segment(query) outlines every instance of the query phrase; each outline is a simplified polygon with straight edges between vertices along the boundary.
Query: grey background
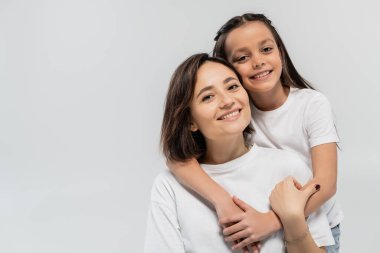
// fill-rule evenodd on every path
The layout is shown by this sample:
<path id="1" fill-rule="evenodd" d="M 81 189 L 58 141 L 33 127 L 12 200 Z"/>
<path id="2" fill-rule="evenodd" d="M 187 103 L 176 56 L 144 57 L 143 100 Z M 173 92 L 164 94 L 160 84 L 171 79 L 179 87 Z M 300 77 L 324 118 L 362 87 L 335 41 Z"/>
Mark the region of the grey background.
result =
<path id="1" fill-rule="evenodd" d="M 303 75 L 328 97 L 333 107 L 341 140 L 338 198 L 345 212 L 345 219 L 342 225 L 341 252 L 374 252 L 377 231 L 380 226 L 378 196 L 380 161 L 378 157 L 380 92 L 378 77 L 379 72 L 380 38 L 377 26 L 380 22 L 379 2 L 374 0 L 350 1 L 304 1 L 300 0 L 278 1 L 185 1 L 155 0 L 147 1 L 83 0 L 49 1 L 1 0 L 0 5 L 0 253 L 37 252 L 142 252 L 150 189 L 153 179 L 164 167 L 158 144 L 163 105 L 169 79 L 175 67 L 190 54 L 211 50 L 215 33 L 223 23 L 233 16 L 248 12 L 262 12 L 272 19 L 283 39 L 296 66 Z"/>

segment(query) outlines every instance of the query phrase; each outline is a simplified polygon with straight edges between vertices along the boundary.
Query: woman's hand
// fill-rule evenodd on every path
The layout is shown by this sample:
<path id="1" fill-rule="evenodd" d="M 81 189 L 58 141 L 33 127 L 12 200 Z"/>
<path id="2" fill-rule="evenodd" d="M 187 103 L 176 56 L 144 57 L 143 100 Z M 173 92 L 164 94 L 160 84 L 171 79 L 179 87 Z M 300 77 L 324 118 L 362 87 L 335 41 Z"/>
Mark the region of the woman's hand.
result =
<path id="1" fill-rule="evenodd" d="M 232 247 L 233 250 L 237 249 L 241 249 L 246 246 L 252 244 L 261 240 L 265 238 L 282 227 L 276 215 L 272 212 L 263 213 L 259 212 L 249 205 L 235 196 L 233 198 L 234 203 L 243 211 L 239 213 L 220 219 L 220 224 L 225 227 L 223 233 L 225 236 L 225 240 L 229 242 L 240 240 L 240 242 Z"/>
<path id="2" fill-rule="evenodd" d="M 320 184 L 310 185 L 306 188 L 299 191 L 300 185 L 293 177 L 288 177 L 276 185 L 271 194 L 270 199 L 270 203 L 273 210 L 280 218 L 283 223 L 285 219 L 286 220 L 302 216 L 304 218 L 304 211 L 306 204 L 308 200 L 313 194 L 319 190 Z"/>

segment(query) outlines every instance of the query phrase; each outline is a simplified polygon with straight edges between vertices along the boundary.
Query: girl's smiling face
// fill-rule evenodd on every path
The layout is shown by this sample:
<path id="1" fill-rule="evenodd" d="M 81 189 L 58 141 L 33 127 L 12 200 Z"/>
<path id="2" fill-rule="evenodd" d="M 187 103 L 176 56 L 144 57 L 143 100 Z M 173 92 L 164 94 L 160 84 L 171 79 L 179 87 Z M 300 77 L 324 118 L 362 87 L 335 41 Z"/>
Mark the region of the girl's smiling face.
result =
<path id="1" fill-rule="evenodd" d="M 242 135 L 245 128 L 249 125 L 251 116 L 250 115 L 249 100 L 248 95 L 240 83 L 238 78 L 232 70 L 222 64 L 210 61 L 205 63 L 198 69 L 194 92 L 194 96 L 191 102 L 190 106 L 192 118 L 192 123 L 191 130 L 195 131 L 199 130 L 207 140 L 219 140 L 232 135 Z"/>
<path id="2" fill-rule="evenodd" d="M 244 87 L 250 92 L 257 93 L 267 92 L 282 86 L 280 78 L 282 71 L 282 65 L 280 53 L 275 40 L 272 34 L 265 24 L 259 21 L 251 21 L 231 31 L 226 38 L 226 52 L 228 59 L 241 75 Z"/>

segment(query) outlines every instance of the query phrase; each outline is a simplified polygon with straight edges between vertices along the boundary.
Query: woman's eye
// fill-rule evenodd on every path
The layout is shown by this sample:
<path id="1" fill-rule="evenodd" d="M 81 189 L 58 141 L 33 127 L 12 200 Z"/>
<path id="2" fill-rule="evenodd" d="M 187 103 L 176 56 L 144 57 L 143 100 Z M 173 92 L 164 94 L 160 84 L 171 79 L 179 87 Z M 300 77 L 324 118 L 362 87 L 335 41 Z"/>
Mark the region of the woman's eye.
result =
<path id="1" fill-rule="evenodd" d="M 205 102 L 210 100 L 213 96 L 211 95 L 207 95 L 203 97 L 202 98 L 202 102 Z"/>
<path id="2" fill-rule="evenodd" d="M 234 84 L 230 86 L 229 85 L 228 90 L 235 90 L 240 87 L 238 86 L 240 85 L 235 84 Z"/>

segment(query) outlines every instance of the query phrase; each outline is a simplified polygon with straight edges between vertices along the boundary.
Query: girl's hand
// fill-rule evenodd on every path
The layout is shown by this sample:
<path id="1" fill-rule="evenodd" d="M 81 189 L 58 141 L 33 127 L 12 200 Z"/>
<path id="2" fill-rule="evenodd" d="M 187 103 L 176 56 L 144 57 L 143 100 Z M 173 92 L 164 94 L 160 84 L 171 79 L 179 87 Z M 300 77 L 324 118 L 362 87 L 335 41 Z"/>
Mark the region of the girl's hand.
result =
<path id="1" fill-rule="evenodd" d="M 236 199 L 229 198 L 229 199 L 223 202 L 221 202 L 217 205 L 215 206 L 219 221 L 223 221 L 227 219 L 230 217 L 238 216 L 242 214 L 244 214 L 244 209 L 241 208 L 235 200 Z M 233 249 L 240 249 L 245 253 L 250 253 L 249 248 L 251 248 L 251 252 L 255 253 L 259 253 L 260 251 L 261 244 L 259 242 L 245 243 L 242 246 L 241 243 L 243 239 L 241 237 L 240 239 L 232 240 L 228 241 L 233 244 Z M 235 223 L 226 222 L 222 222 L 224 223 L 219 222 L 221 226 L 225 229 L 227 226 L 231 226 Z"/>
<path id="2" fill-rule="evenodd" d="M 314 193 L 318 191 L 320 187 L 319 184 L 310 185 L 303 190 L 299 190 L 300 186 L 298 182 L 292 177 L 288 177 L 276 185 L 271 194 L 270 199 L 270 203 L 273 210 L 276 214 L 280 217 L 281 221 L 287 220 L 301 216 L 304 217 L 304 212 L 305 206 L 308 200 Z"/>
<path id="3" fill-rule="evenodd" d="M 240 242 L 232 247 L 232 249 L 241 249 L 246 246 L 251 245 L 255 242 L 257 242 L 265 238 L 269 235 L 278 230 L 281 226 L 276 215 L 272 212 L 264 213 L 259 212 L 249 205 L 235 196 L 234 195 L 233 200 L 244 212 L 231 216 L 223 218 L 219 221 L 221 225 L 225 226 L 223 233 L 225 236 L 225 240 L 229 242 L 240 240 Z"/>
<path id="4" fill-rule="evenodd" d="M 219 220 L 223 220 L 226 217 L 234 216 L 236 215 L 243 214 L 244 212 L 238 205 L 234 203 L 233 199 L 230 196 L 227 200 L 226 197 L 223 201 L 219 202 L 215 205 L 216 212 L 219 219 Z M 228 224 L 224 224 L 222 225 L 226 225 Z"/>

